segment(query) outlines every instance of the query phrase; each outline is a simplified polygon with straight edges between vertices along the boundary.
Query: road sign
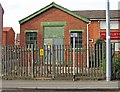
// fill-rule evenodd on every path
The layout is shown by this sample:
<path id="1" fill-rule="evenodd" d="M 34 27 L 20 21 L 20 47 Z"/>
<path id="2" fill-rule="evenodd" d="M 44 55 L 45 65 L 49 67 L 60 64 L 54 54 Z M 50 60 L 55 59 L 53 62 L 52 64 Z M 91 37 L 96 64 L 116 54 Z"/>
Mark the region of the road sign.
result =
<path id="1" fill-rule="evenodd" d="M 71 33 L 71 35 L 70 33 L 71 37 L 77 37 L 77 33 Z"/>
<path id="2" fill-rule="evenodd" d="M 44 50 L 42 49 L 40 49 L 40 56 L 43 56 L 44 54 Z"/>

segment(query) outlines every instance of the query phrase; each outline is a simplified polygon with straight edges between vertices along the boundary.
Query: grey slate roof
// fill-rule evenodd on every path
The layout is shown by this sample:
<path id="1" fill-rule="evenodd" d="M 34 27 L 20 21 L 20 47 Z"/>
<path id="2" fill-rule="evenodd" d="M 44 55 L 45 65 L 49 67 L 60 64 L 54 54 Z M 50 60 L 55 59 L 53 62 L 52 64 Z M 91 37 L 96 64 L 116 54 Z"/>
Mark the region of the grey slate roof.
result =
<path id="1" fill-rule="evenodd" d="M 72 11 L 77 14 L 85 17 L 89 19 L 105 19 L 106 17 L 106 11 L 104 10 L 83 10 L 79 11 Z M 111 19 L 115 19 L 118 18 L 116 19 L 120 18 L 120 10 L 110 10 L 110 17 Z"/>

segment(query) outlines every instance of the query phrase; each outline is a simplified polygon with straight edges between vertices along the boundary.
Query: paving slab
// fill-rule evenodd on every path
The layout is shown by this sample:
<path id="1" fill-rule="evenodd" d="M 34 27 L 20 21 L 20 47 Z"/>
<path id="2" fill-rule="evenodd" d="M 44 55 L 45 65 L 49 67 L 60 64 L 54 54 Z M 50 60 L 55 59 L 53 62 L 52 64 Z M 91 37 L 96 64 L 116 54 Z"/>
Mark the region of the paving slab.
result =
<path id="1" fill-rule="evenodd" d="M 108 81 L 110 82 L 104 81 L 77 81 L 61 80 L 2 80 L 2 88 L 5 89 L 21 89 L 19 88 L 24 89 L 120 89 L 120 81 Z"/>

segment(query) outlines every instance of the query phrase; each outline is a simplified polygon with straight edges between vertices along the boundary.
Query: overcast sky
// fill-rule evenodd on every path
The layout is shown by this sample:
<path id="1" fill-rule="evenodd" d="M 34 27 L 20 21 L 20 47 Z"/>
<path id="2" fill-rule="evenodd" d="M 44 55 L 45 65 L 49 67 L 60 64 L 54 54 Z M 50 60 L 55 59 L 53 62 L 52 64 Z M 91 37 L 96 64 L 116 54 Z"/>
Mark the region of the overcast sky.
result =
<path id="1" fill-rule="evenodd" d="M 24 18 L 40 9 L 48 5 L 52 2 L 54 2 L 70 10 L 105 10 L 106 8 L 106 1 L 108 0 L 0 0 L 0 4 L 1 3 L 3 7 L 5 12 L 4 11 L 4 15 L 3 26 L 6 27 L 13 27 L 14 31 L 17 33 L 21 32 L 20 31 L 19 21 L 18 23 L 18 21 Z M 120 0 L 109 0 L 110 2 L 110 9 L 113 10 L 117 10 L 118 8 L 118 3 Z"/>

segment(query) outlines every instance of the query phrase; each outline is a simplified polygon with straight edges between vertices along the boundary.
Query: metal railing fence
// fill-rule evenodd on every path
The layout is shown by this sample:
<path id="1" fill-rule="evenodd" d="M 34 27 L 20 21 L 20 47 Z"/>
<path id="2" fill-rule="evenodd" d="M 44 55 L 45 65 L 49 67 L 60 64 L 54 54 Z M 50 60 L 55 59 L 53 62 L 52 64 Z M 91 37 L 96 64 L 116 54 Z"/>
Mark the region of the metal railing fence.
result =
<path id="1" fill-rule="evenodd" d="M 73 77 L 73 49 L 71 46 L 65 45 L 57 45 L 49 46 L 47 45 L 41 46 L 34 48 L 33 44 L 32 46 L 28 45 L 27 47 L 19 46 L 11 46 L 3 47 L 2 50 L 2 74 L 3 78 L 34 78 L 43 79 L 47 78 L 54 79 L 72 79 Z M 87 50 L 84 48 L 75 48 L 75 70 L 76 78 L 81 79 L 105 79 L 105 45 L 104 45 L 101 43 L 93 46 L 89 46 L 89 67 L 87 67 Z M 115 61 L 117 55 L 115 55 L 115 50 L 112 51 L 114 51 L 112 55 L 112 60 Z M 113 72 L 115 70 L 114 68 Z"/>

